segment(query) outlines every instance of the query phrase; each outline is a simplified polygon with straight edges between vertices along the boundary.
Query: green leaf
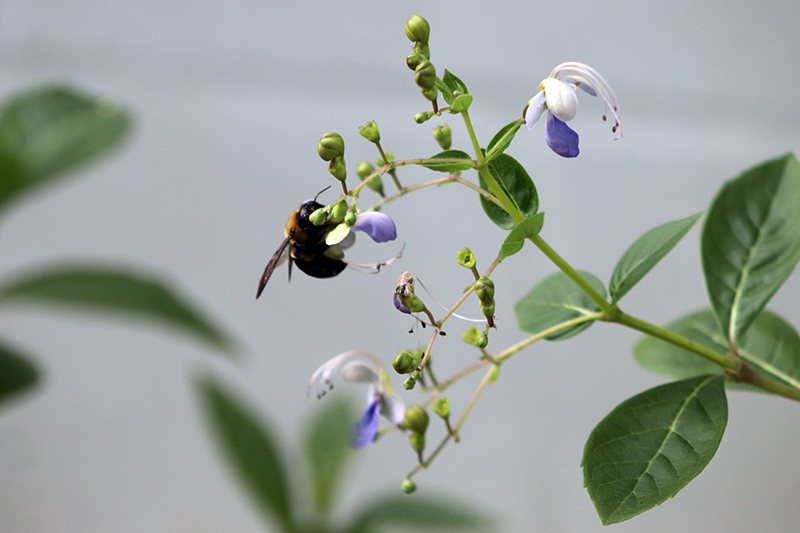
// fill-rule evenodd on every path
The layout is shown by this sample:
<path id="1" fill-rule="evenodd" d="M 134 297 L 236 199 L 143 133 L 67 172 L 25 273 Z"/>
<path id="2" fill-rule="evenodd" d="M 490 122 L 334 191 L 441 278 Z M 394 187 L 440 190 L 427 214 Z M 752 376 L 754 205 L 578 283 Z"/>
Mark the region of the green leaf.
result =
<path id="1" fill-rule="evenodd" d="M 176 294 L 171 288 L 155 278 L 124 270 L 94 267 L 68 266 L 34 274 L 24 275 L 3 285 L 0 289 L 0 305 L 16 302 L 53 305 L 105 313 L 109 311 L 143 317 L 167 326 L 184 330 L 220 349 L 231 350 L 231 339 Z"/>
<path id="2" fill-rule="evenodd" d="M 345 531 L 363 533 L 378 531 L 383 531 L 390 526 L 404 530 L 423 531 L 457 531 L 486 529 L 488 525 L 487 521 L 473 510 L 427 497 L 423 499 L 412 496 L 396 496 L 372 504 L 359 513 L 358 517 Z"/>
<path id="3" fill-rule="evenodd" d="M 293 523 L 290 498 L 283 463 L 268 428 L 258 423 L 255 417 L 245 409 L 218 384 L 209 378 L 196 382 L 209 423 L 215 434 L 223 451 L 237 475 L 256 503 L 266 516 L 276 519 L 289 531 Z"/>
<path id="4" fill-rule="evenodd" d="M 618 301 L 667 255 L 690 230 L 703 213 L 701 212 L 686 218 L 666 223 L 648 231 L 633 243 L 626 251 L 617 264 L 610 280 L 609 291 L 614 303 Z"/>
<path id="5" fill-rule="evenodd" d="M 435 171 L 450 173 L 474 168 L 477 163 L 471 159 L 469 155 L 462 151 L 456 150 L 446 150 L 430 157 L 429 159 L 463 159 L 464 163 L 458 162 L 430 162 L 422 163 L 422 166 Z"/>
<path id="6" fill-rule="evenodd" d="M 452 105 L 451 109 L 449 111 L 450 114 L 457 114 L 468 110 L 471 105 L 474 96 L 467 94 L 462 94 L 455 98 Z"/>
<path id="7" fill-rule="evenodd" d="M 129 128 L 129 119 L 124 110 L 109 101 L 88 96 L 65 87 L 52 86 L 31 90 L 20 94 L 7 101 L 0 112 L 0 206 L 36 186 L 92 160 L 103 154 L 120 143 Z"/>
<path id="8" fill-rule="evenodd" d="M 779 316 L 769 311 L 763 311 L 755 320 L 743 338 L 738 349 L 738 354 L 755 371 L 790 386 L 800 389 L 800 337 L 793 327 Z M 634 347 L 634 355 L 638 363 L 645 368 L 658 374 L 677 379 L 709 373 L 724 374 L 723 369 L 690 352 L 664 341 L 646 336 Z M 670 331 L 674 332 L 702 345 L 722 353 L 727 352 L 727 345 L 711 309 L 706 309 L 681 318 L 665 327 Z M 725 386 L 762 391 L 751 386 L 742 384 L 729 383 Z"/>
<path id="9" fill-rule="evenodd" d="M 507 154 L 501 154 L 489 163 L 487 167 L 504 191 L 517 205 L 526 219 L 537 213 L 539 201 L 535 185 L 526 171 L 515 159 Z M 507 230 L 513 229 L 516 224 L 510 215 L 501 207 L 481 195 L 480 200 L 482 207 L 490 220 L 502 229 Z M 487 185 L 479 173 L 479 184 L 482 189 L 489 191 Z"/>
<path id="10" fill-rule="evenodd" d="M 469 94 L 467 87 L 463 81 L 453 74 L 449 70 L 445 69 L 442 81 L 448 88 L 452 93 L 458 92 L 463 95 Z"/>
<path id="11" fill-rule="evenodd" d="M 570 279 L 561 271 L 545 278 L 515 304 L 514 309 L 519 328 L 529 334 L 537 334 L 565 322 L 599 312 L 600 308 Z M 589 327 L 594 321 L 588 320 L 545 337 L 548 340 L 564 340 L 577 334 Z M 590 273 L 578 271 L 605 299 L 606 290 L 602 282 Z"/>
<path id="12" fill-rule="evenodd" d="M 0 344 L 0 401 L 4 401 L 10 397 L 32 386 L 38 381 L 39 373 L 35 366 L 24 357 L 18 354 L 10 348 L 4 345 Z"/>
<path id="13" fill-rule="evenodd" d="M 536 235 L 542 230 L 544 219 L 544 213 L 541 212 L 525 219 L 514 227 L 504 241 L 501 250 L 501 260 L 515 254 L 521 250 L 526 239 Z"/>
<path id="14" fill-rule="evenodd" d="M 702 263 L 711 304 L 726 338 L 735 345 L 772 296 L 790 274 L 800 259 L 800 164 L 792 153 L 751 169 L 725 184 L 711 205 L 702 233 Z"/>
<path id="15" fill-rule="evenodd" d="M 584 483 L 603 525 L 625 521 L 654 507 L 674 496 L 702 471 L 717 451 L 727 423 L 727 401 L 724 389 L 724 377 L 706 375 L 663 385 L 643 392 L 621 403 L 594 428 L 586 444 L 582 461 Z"/>
<path id="16" fill-rule="evenodd" d="M 513 140 L 520 127 L 524 122 L 521 118 L 508 124 L 495 134 L 486 149 L 486 158 L 487 162 L 494 159 L 506 150 Z"/>
<path id="17" fill-rule="evenodd" d="M 328 515 L 334 502 L 334 498 L 337 494 L 337 488 L 342 478 L 347 459 L 350 454 L 349 442 L 350 438 L 350 427 L 352 420 L 351 411 L 348 404 L 342 401 L 325 402 L 324 408 L 320 410 L 307 432 L 305 444 L 306 453 L 311 470 L 314 494 L 314 500 L 318 515 L 323 517 Z"/>

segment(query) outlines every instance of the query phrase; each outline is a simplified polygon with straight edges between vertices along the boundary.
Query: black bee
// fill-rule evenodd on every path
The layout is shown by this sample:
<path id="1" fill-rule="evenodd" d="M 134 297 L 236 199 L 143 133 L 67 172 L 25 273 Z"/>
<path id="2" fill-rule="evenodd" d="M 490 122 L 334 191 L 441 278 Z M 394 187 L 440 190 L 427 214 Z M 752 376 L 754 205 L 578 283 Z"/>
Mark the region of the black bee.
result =
<path id="1" fill-rule="evenodd" d="M 288 254 L 289 264 L 289 277 L 291 277 L 292 262 L 304 273 L 314 278 L 329 278 L 337 276 L 346 268 L 347 264 L 339 259 L 335 259 L 325 255 L 330 247 L 325 242 L 325 236 L 334 224 L 324 224 L 316 226 L 308 219 L 314 211 L 325 206 L 313 200 L 309 200 L 303 204 L 291 214 L 285 228 L 285 238 L 267 265 L 259 283 L 256 298 L 260 296 L 274 270 Z"/>

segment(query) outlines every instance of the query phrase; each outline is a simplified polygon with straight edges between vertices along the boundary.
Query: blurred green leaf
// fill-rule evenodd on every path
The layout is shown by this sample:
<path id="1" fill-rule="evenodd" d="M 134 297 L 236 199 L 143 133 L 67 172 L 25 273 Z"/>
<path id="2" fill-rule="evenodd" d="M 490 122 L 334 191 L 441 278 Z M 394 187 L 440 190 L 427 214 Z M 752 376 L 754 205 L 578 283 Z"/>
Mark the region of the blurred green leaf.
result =
<path id="1" fill-rule="evenodd" d="M 371 504 L 361 512 L 351 526 L 347 527 L 345 531 L 353 533 L 366 533 L 384 531 L 391 526 L 392 531 L 396 529 L 420 531 L 457 531 L 486 529 L 489 525 L 486 519 L 477 514 L 473 509 L 468 509 L 434 499 L 428 498 L 423 499 L 418 496 L 397 496 Z"/>
<path id="2" fill-rule="evenodd" d="M 617 302 L 632 288 L 674 248 L 693 226 L 703 213 L 701 212 L 686 218 L 666 223 L 650 230 L 644 234 L 629 247 L 618 262 L 612 275 L 609 286 L 609 291 L 613 302 Z"/>
<path id="3" fill-rule="evenodd" d="M 643 392 L 621 403 L 594 428 L 586 444 L 582 462 L 584 483 L 603 525 L 625 521 L 654 507 L 674 496 L 703 470 L 717 451 L 727 423 L 727 405 L 722 376 L 710 376 L 706 375 L 663 385 Z"/>
<path id="4" fill-rule="evenodd" d="M 800 164 L 792 153 L 750 169 L 725 184 L 712 203 L 702 231 L 702 263 L 711 304 L 726 338 L 735 345 L 772 296 L 791 273 L 800 258 Z"/>
<path id="5" fill-rule="evenodd" d="M 39 373 L 35 366 L 26 358 L 20 355 L 6 345 L 0 344 L 0 401 L 4 401 L 10 397 L 34 385 L 39 380 Z"/>
<path id="6" fill-rule="evenodd" d="M 777 315 L 768 311 L 763 311 L 757 317 L 740 342 L 738 354 L 755 371 L 790 386 L 800 389 L 800 337 L 793 327 Z M 650 337 L 645 337 L 634 347 L 634 355 L 638 363 L 645 368 L 658 374 L 677 379 L 712 373 L 725 374 L 722 368 L 670 343 Z M 712 311 L 707 309 L 682 317 L 665 328 L 720 353 L 726 353 L 728 347 Z M 728 382 L 725 386 L 764 391 L 748 385 Z"/>
<path id="7" fill-rule="evenodd" d="M 290 498 L 283 462 L 277 450 L 274 440 L 267 427 L 263 425 L 220 386 L 208 377 L 196 383 L 211 426 L 224 452 L 240 480 L 248 490 L 251 496 L 268 518 L 274 518 L 288 531 L 295 531 Z"/>
<path id="8" fill-rule="evenodd" d="M 542 230 L 544 219 L 544 213 L 541 212 L 525 219 L 514 227 L 504 241 L 501 248 L 501 260 L 517 253 L 522 249 L 525 240 L 538 234 Z"/>
<path id="9" fill-rule="evenodd" d="M 120 143 L 129 128 L 129 118 L 125 111 L 110 101 L 89 96 L 65 87 L 49 86 L 26 91 L 8 100 L 0 111 L 0 208 L 21 193 L 90 161 L 102 155 Z"/>
<path id="10" fill-rule="evenodd" d="M 430 157 L 429 159 L 463 159 L 464 163 L 456 162 L 428 162 L 421 165 L 433 171 L 450 173 L 474 168 L 476 162 L 471 159 L 469 155 L 462 151 L 456 150 L 446 150 Z"/>
<path id="11" fill-rule="evenodd" d="M 16 302 L 51 305 L 103 312 L 111 311 L 139 316 L 154 320 L 160 324 L 189 332 L 219 349 L 228 350 L 231 346 L 230 339 L 191 306 L 176 295 L 171 288 L 155 278 L 119 269 L 79 266 L 51 268 L 49 271 L 21 276 L 0 286 L 0 305 Z"/>
<path id="12" fill-rule="evenodd" d="M 539 203 L 538 195 L 534 184 L 527 172 L 514 158 L 505 153 L 499 155 L 488 164 L 488 168 L 499 185 L 509 197 L 515 202 L 526 219 L 537 213 Z M 510 215 L 501 207 L 480 195 L 480 202 L 489 219 L 502 229 L 507 230 L 513 229 L 516 224 Z M 479 173 L 479 184 L 482 189 L 489 191 L 487 185 Z"/>
<path id="13" fill-rule="evenodd" d="M 518 119 L 506 125 L 497 132 L 488 145 L 486 149 L 487 161 L 488 162 L 494 159 L 506 150 L 513 140 L 517 132 L 524 121 L 520 119 Z M 507 134 L 509 135 L 504 138 Z"/>
<path id="14" fill-rule="evenodd" d="M 350 407 L 345 401 L 329 401 L 319 412 L 307 431 L 305 442 L 306 453 L 311 471 L 315 505 L 319 516 L 327 517 L 335 500 L 337 489 L 342 479 L 347 460 L 351 450 L 349 446 L 351 432 L 350 427 L 353 419 Z"/>
<path id="15" fill-rule="evenodd" d="M 563 272 L 558 272 L 547 277 L 538 284 L 515 304 L 514 310 L 520 330 L 534 335 L 564 322 L 601 311 L 599 307 L 570 279 Z M 546 337 L 547 340 L 564 340 L 577 334 L 589 327 L 595 321 L 588 321 Z M 578 271 L 605 299 L 606 290 L 602 282 L 589 272 Z"/>

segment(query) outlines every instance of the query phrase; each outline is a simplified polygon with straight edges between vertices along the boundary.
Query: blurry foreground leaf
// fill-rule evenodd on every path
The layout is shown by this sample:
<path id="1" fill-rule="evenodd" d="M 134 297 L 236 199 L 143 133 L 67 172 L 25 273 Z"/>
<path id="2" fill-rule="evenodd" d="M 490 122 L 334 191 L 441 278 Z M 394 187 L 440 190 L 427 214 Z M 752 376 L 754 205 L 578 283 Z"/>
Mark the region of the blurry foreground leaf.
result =
<path id="1" fill-rule="evenodd" d="M 471 510 L 448 503 L 429 498 L 423 499 L 419 496 L 398 496 L 374 503 L 362 510 L 358 517 L 350 526 L 345 529 L 348 533 L 366 533 L 387 531 L 390 526 L 392 531 L 396 530 L 421 531 L 454 531 L 483 530 L 488 527 L 487 520 Z"/>
<path id="2" fill-rule="evenodd" d="M 204 408 L 210 419 L 210 423 L 227 458 L 241 481 L 248 490 L 253 499 L 269 518 L 274 518 L 288 531 L 294 530 L 290 500 L 283 463 L 268 428 L 258 423 L 255 417 L 245 409 L 216 383 L 209 378 L 196 383 L 201 394 Z"/>
<path id="3" fill-rule="evenodd" d="M 117 269 L 73 266 L 61 268 L 20 277 L 0 286 L 0 305 L 17 302 L 52 305 L 103 312 L 111 311 L 139 316 L 154 320 L 163 325 L 187 331 L 220 349 L 229 349 L 230 340 L 190 305 L 177 296 L 169 286 L 154 278 Z"/>
<path id="4" fill-rule="evenodd" d="M 121 141 L 129 127 L 129 119 L 124 110 L 109 101 L 89 96 L 65 87 L 51 86 L 27 91 L 17 95 L 5 102 L 0 113 L 0 208 L 13 198 L 40 184 L 90 161 L 102 155 Z"/>
<path id="5" fill-rule="evenodd" d="M 25 358 L 24 358 L 5 345 L 0 345 L 0 402 L 17 393 L 34 385 L 38 379 L 39 375 L 35 366 Z"/>
<path id="6" fill-rule="evenodd" d="M 308 430 L 305 443 L 306 453 L 311 470 L 314 501 L 318 515 L 325 517 L 329 514 L 334 503 L 338 487 L 343 478 L 347 459 L 351 451 L 349 446 L 350 438 L 350 426 L 352 421 L 351 410 L 346 402 L 338 401 L 324 402 L 325 406 L 320 409 Z"/>

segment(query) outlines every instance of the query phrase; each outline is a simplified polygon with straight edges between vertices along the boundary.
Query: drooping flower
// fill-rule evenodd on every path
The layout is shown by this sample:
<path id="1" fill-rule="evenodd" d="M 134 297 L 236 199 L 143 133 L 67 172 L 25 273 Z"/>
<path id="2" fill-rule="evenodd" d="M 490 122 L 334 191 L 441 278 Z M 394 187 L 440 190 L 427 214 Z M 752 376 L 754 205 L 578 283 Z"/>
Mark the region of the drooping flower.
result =
<path id="1" fill-rule="evenodd" d="M 381 243 L 392 241 L 396 239 L 397 235 L 396 227 L 392 219 L 384 213 L 373 211 L 366 211 L 357 213 L 355 223 L 351 226 L 343 222 L 330 231 L 326 237 L 325 242 L 330 246 L 337 244 L 343 240 L 350 234 L 351 230 L 364 232 L 376 242 Z"/>
<path id="2" fill-rule="evenodd" d="M 379 359 L 374 354 L 364 351 L 347 351 L 329 360 L 315 371 L 309 384 L 308 394 L 314 387 L 316 395 L 320 398 L 333 388 L 333 380 L 339 374 L 345 381 L 369 384 L 366 407 L 359 421 L 352 425 L 351 446 L 356 449 L 364 448 L 373 441 L 379 428 L 379 414 L 394 424 L 402 424 L 405 407 L 401 399 L 394 394 L 392 384 Z"/>
<path id="3" fill-rule="evenodd" d="M 577 112 L 577 97 L 574 89 L 580 88 L 589 95 L 601 97 L 614 122 L 611 130 L 617 134 L 615 140 L 621 138 L 619 105 L 614 91 L 600 74 L 590 66 L 578 62 L 566 62 L 555 67 L 548 77 L 539 84 L 539 91 L 529 102 L 525 115 L 526 124 L 530 130 L 546 112 L 545 138 L 549 147 L 558 154 L 564 157 L 576 157 L 579 153 L 579 135 L 565 123 L 574 118 Z M 604 122 L 608 118 L 605 113 L 603 117 Z"/>

